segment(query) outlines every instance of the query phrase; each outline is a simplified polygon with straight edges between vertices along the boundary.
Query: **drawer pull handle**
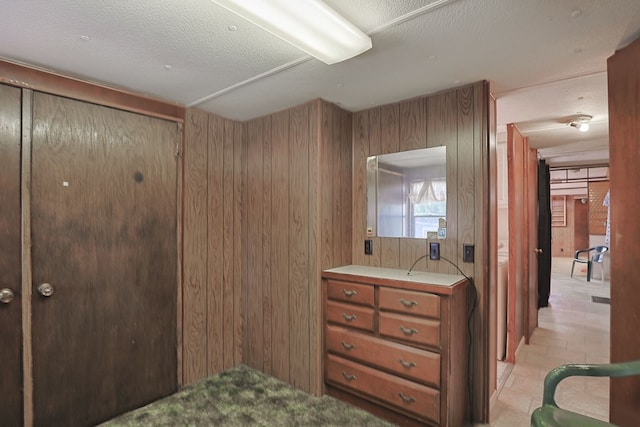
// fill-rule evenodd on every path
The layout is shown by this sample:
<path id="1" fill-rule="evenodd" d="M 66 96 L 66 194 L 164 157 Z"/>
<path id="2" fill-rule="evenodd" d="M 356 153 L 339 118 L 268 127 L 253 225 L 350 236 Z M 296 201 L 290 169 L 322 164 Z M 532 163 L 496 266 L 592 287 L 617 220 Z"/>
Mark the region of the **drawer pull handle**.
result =
<path id="1" fill-rule="evenodd" d="M 411 362 L 404 361 L 403 359 L 399 359 L 400 365 L 401 363 L 403 367 L 408 368 L 416 367 L 417 366 L 415 362 L 411 361 Z"/>
<path id="2" fill-rule="evenodd" d="M 358 293 L 354 290 L 343 289 L 343 294 L 348 297 L 356 296 L 357 294 Z"/>
<path id="3" fill-rule="evenodd" d="M 341 343 L 343 347 L 347 350 L 350 350 L 356 347 L 354 344 L 350 344 L 343 341 Z"/>
<path id="4" fill-rule="evenodd" d="M 400 303 L 405 306 L 405 307 L 410 308 L 414 306 L 418 305 L 418 302 L 414 300 L 409 301 L 404 299 L 400 299 Z"/>
<path id="5" fill-rule="evenodd" d="M 400 325 L 400 329 L 405 335 L 410 336 L 414 334 L 418 333 L 418 330 L 414 328 L 408 328 L 401 326 Z"/>
<path id="6" fill-rule="evenodd" d="M 343 312 L 342 317 L 348 322 L 350 322 L 357 319 L 357 316 L 355 314 L 351 315 L 344 313 Z"/>
<path id="7" fill-rule="evenodd" d="M 342 375 L 345 379 L 345 380 L 349 382 L 355 380 L 356 378 L 356 376 L 352 374 L 348 374 L 343 371 L 342 370 Z"/>
<path id="8" fill-rule="evenodd" d="M 405 395 L 401 392 L 398 393 L 398 394 L 402 400 L 406 403 L 412 403 L 416 402 L 416 399 L 414 397 Z"/>

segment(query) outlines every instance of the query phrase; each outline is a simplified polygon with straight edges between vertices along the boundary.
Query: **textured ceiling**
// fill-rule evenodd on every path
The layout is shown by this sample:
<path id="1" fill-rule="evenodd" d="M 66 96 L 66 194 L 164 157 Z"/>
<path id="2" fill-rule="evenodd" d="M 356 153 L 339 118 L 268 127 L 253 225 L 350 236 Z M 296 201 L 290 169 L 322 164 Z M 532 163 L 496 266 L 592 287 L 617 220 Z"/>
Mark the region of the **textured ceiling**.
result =
<path id="1" fill-rule="evenodd" d="M 309 57 L 288 44 L 255 27 L 208 0 L 4 0 L 0 17 L 0 57 L 213 112 L 228 118 L 244 120 L 281 110 L 320 97 L 355 111 L 486 79 L 497 99 L 498 131 L 503 131 L 506 123 L 514 123 L 551 163 L 606 162 L 608 121 L 606 85 L 606 59 L 640 35 L 640 0 L 380 0 L 324 1 L 369 34 L 374 48 L 356 58 L 330 66 Z M 561 120 L 578 112 L 594 116 L 592 132 L 581 134 Z"/>

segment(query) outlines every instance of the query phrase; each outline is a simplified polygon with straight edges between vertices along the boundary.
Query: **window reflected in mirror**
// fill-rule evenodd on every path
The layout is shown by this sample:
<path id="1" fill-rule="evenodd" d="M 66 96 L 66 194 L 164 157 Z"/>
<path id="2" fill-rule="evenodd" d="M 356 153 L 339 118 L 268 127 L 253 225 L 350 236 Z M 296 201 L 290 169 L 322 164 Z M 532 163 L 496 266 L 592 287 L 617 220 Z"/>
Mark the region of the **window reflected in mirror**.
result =
<path id="1" fill-rule="evenodd" d="M 367 157 L 367 236 L 441 239 L 446 237 L 446 205 L 447 197 L 446 174 L 446 147 L 436 147 Z"/>

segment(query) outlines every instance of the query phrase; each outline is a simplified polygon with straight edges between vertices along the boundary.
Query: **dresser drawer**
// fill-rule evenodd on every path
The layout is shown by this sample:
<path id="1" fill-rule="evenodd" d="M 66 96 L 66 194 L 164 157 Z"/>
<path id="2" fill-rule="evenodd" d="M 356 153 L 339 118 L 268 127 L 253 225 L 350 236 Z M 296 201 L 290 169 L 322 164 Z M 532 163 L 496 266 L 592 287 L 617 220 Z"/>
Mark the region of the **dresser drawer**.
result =
<path id="1" fill-rule="evenodd" d="M 342 281 L 328 280 L 327 289 L 327 295 L 330 299 L 371 306 L 374 306 L 374 287 L 370 285 L 347 282 Z"/>
<path id="2" fill-rule="evenodd" d="M 440 388 L 440 355 L 429 351 L 415 348 L 367 335 L 351 330 L 336 326 L 328 325 L 326 329 L 326 345 L 328 351 L 375 366 L 419 382 Z"/>
<path id="3" fill-rule="evenodd" d="M 371 308 L 349 304 L 341 303 L 333 301 L 327 301 L 326 312 L 328 322 L 340 324 L 369 331 L 373 331 L 374 327 L 374 310 Z"/>
<path id="4" fill-rule="evenodd" d="M 335 385 L 350 389 L 379 400 L 395 407 L 404 412 L 432 420 L 439 424 L 440 416 L 440 392 L 434 389 L 365 366 L 358 363 L 329 354 L 326 359 L 326 380 Z"/>
<path id="5" fill-rule="evenodd" d="M 392 313 L 380 312 L 379 316 L 379 331 L 381 335 L 395 338 L 414 343 L 440 348 L 440 321 Z"/>
<path id="6" fill-rule="evenodd" d="M 437 295 L 394 288 L 380 287 L 379 292 L 379 307 L 382 309 L 439 319 L 440 317 L 440 297 Z"/>

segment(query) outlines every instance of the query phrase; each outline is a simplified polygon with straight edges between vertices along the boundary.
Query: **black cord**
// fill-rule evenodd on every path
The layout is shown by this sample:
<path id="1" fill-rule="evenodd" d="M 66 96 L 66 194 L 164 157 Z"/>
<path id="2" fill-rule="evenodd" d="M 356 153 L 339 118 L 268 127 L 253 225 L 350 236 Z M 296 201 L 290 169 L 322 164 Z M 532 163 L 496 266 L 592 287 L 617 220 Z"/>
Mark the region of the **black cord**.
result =
<path id="1" fill-rule="evenodd" d="M 410 274 L 417 263 L 421 260 L 427 257 L 430 254 L 426 254 L 422 256 L 421 256 L 415 260 L 411 267 L 410 268 L 407 273 L 407 275 L 411 275 Z"/>
<path id="2" fill-rule="evenodd" d="M 467 318 L 468 345 L 467 364 L 467 375 L 469 403 L 468 412 L 469 419 L 472 420 L 473 406 L 473 388 L 472 363 L 473 339 L 472 322 L 477 303 L 477 293 L 473 279 L 465 274 L 457 265 L 448 259 L 442 256 L 439 258 L 446 261 L 458 270 L 458 272 L 468 280 L 470 284 L 471 294 L 471 306 Z"/>

